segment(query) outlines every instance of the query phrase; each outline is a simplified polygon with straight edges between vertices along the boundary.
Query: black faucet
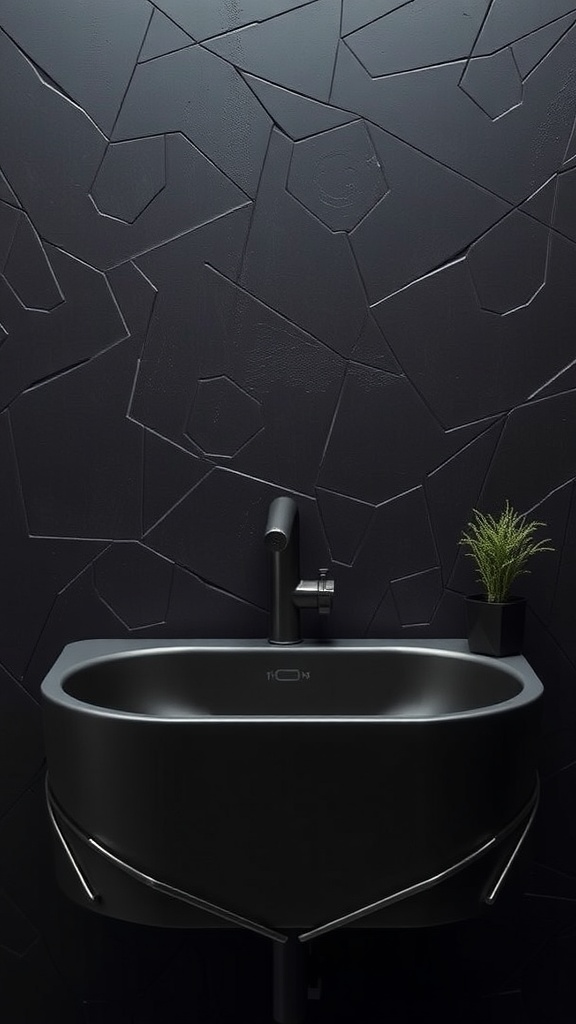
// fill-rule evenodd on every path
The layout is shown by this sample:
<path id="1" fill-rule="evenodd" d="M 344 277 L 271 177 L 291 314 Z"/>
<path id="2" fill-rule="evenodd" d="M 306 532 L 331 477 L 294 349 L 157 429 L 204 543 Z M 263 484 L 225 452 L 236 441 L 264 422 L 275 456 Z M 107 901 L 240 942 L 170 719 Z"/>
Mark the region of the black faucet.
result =
<path id="1" fill-rule="evenodd" d="M 290 497 L 282 496 L 273 500 L 270 506 L 265 534 L 265 543 L 270 552 L 271 579 L 270 630 L 269 642 L 275 644 L 296 644 L 301 641 L 300 622 L 300 608 L 316 608 L 320 614 L 329 614 L 334 593 L 334 581 L 327 578 L 328 569 L 319 569 L 320 577 L 316 580 L 300 580 L 299 515 L 297 505 Z"/>

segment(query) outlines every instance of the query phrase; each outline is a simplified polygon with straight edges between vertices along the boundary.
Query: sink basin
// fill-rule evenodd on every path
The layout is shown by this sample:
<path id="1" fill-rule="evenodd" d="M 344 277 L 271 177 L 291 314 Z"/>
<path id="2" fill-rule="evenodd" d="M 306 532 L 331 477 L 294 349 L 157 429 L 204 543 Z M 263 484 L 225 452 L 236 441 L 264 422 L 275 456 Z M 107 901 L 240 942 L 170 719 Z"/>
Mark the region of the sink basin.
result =
<path id="1" fill-rule="evenodd" d="M 280 647 L 261 641 L 101 641 L 82 641 L 66 647 L 41 686 L 48 764 L 47 790 L 60 880 L 69 897 L 98 912 L 148 924 L 179 927 L 246 926 L 282 941 L 286 929 L 298 929 L 302 941 L 339 926 L 394 927 L 431 925 L 473 916 L 491 900 L 532 819 L 537 799 L 536 749 L 542 686 L 523 656 L 494 660 L 469 654 L 465 641 L 340 641 Z"/>

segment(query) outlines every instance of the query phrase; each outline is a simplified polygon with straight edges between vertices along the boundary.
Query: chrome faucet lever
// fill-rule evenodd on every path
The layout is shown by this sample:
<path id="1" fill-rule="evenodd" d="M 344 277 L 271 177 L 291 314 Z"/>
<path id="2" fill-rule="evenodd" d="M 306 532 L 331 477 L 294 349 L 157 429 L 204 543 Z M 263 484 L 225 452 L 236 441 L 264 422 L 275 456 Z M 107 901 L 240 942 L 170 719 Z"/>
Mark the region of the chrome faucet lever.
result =
<path id="1" fill-rule="evenodd" d="M 269 641 L 274 644 L 297 644 L 301 641 L 300 622 L 300 608 L 316 608 L 320 614 L 328 614 L 331 609 L 335 586 L 333 580 L 327 578 L 328 569 L 321 569 L 318 580 L 300 580 L 299 517 L 298 509 L 293 499 L 283 496 L 273 500 L 270 506 L 265 534 L 265 542 L 270 552 L 271 598 L 270 613 L 270 632 Z"/>

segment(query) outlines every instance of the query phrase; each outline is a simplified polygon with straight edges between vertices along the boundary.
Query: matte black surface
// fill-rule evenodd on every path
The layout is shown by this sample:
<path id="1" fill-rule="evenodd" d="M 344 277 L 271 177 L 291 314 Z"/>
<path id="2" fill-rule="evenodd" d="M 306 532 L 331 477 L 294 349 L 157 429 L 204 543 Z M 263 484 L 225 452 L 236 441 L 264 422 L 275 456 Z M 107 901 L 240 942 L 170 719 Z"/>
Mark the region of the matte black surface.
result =
<path id="1" fill-rule="evenodd" d="M 533 848 L 534 871 L 498 924 L 462 935 L 443 932 L 409 947 L 329 946 L 324 998 L 311 1008 L 319 1020 L 420 1019 L 434 1008 L 447 1019 L 572 1023 L 576 856 L 571 767 L 576 759 L 574 439 L 576 227 L 576 3 L 572 0 L 434 0 L 244 0 L 240 5 L 218 0 L 4 0 L 0 5 L 0 405 L 1 554 L 0 645 L 2 707 L 0 851 L 6 927 L 0 938 L 0 1013 L 14 1024 L 54 1018 L 66 1023 L 197 1016 L 209 1023 L 270 1016 L 269 1001 L 250 1002 L 269 967 L 246 938 L 224 937 L 179 959 L 167 936 L 79 914 L 77 919 L 55 893 L 35 781 L 40 762 L 37 703 L 39 683 L 66 642 L 89 636 L 265 637 L 267 629 L 267 581 L 260 540 L 271 498 L 287 492 L 297 497 L 303 520 L 303 564 L 328 565 L 339 595 L 330 618 L 303 614 L 304 635 L 394 637 L 465 636 L 464 595 L 478 589 L 457 540 L 473 506 L 495 513 L 505 500 L 547 522 L 556 549 L 519 582 L 529 600 L 525 650 L 546 686 L 542 801 Z M 202 404 L 216 378 L 241 401 L 235 406 Z M 372 394 L 357 385 L 364 368 L 375 371 Z M 21 922 L 41 939 L 22 951 Z M 254 429 L 250 402 L 257 402 L 262 427 Z M 199 962 L 209 981 L 202 997 Z"/>

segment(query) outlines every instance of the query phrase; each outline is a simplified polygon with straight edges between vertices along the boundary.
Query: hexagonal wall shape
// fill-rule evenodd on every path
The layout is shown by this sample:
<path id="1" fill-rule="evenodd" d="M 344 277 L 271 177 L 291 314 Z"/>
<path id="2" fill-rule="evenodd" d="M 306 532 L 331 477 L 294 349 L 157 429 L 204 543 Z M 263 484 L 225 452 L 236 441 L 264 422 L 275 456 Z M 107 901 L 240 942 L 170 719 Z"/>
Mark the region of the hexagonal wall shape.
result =
<path id="1" fill-rule="evenodd" d="M 471 98 L 490 119 L 494 120 L 511 110 L 522 102 L 523 88 L 519 71 L 511 49 L 506 48 L 488 56 L 473 57 L 468 63 L 459 85 L 462 90 Z"/>
<path id="2" fill-rule="evenodd" d="M 388 191 L 386 179 L 369 135 L 364 125 L 357 120 L 295 144 L 287 185 L 288 191 L 332 230 L 352 230 L 359 222 Z"/>
<path id="3" fill-rule="evenodd" d="M 487 311 L 502 314 L 510 313 L 529 304 L 545 284 L 547 271 L 549 239 L 549 232 L 546 226 L 536 220 L 517 211 L 513 211 L 492 228 L 469 249 L 466 261 L 471 274 L 480 307 Z"/>
<path id="4" fill-rule="evenodd" d="M 165 173 L 165 141 L 163 137 L 153 137 L 114 143 L 109 145 L 96 175 L 91 192 L 92 199 L 100 213 L 110 216 L 128 223 L 133 223 L 166 184 Z"/>
<path id="5" fill-rule="evenodd" d="M 187 436 L 202 449 L 205 454 L 226 457 L 233 457 L 263 426 L 260 403 L 225 375 L 199 381 L 186 429 Z"/>

